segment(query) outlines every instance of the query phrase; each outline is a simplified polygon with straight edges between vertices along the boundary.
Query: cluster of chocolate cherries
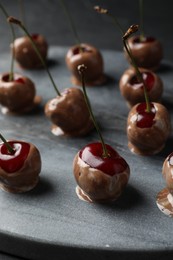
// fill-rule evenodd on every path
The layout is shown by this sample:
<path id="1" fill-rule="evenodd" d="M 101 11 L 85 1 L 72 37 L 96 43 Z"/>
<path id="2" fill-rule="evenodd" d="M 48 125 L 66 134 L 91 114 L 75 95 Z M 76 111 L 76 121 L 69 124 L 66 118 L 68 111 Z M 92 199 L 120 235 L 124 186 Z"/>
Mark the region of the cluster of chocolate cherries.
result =
<path id="1" fill-rule="evenodd" d="M 66 64 L 72 74 L 71 80 L 74 85 L 82 86 L 82 90 L 76 87 L 72 87 L 60 92 L 57 87 L 54 81 L 47 65 L 47 55 L 48 45 L 44 37 L 38 34 L 30 35 L 22 22 L 15 18 L 7 16 L 7 19 L 10 25 L 16 24 L 25 32 L 26 36 L 14 40 L 11 46 L 12 50 L 12 54 L 22 69 L 33 69 L 43 67 L 47 72 L 56 93 L 55 97 L 47 102 L 45 106 L 45 114 L 52 122 L 51 132 L 56 135 L 81 136 L 86 136 L 95 126 L 101 142 L 90 143 L 80 150 L 76 155 L 73 162 L 73 172 L 77 183 L 76 192 L 79 198 L 85 201 L 94 202 L 108 202 L 116 200 L 123 192 L 128 182 L 130 174 L 130 169 L 128 163 L 109 145 L 105 143 L 95 118 L 87 95 L 85 85 L 91 86 L 104 84 L 107 80 L 104 71 L 103 59 L 99 50 L 88 44 L 80 43 L 70 48 L 66 56 Z M 152 37 L 145 37 L 141 39 L 139 36 L 132 36 L 138 29 L 138 25 L 132 25 L 122 36 L 125 55 L 131 66 L 122 76 L 119 83 L 121 93 L 130 108 L 130 110 L 127 121 L 127 129 L 128 145 L 131 152 L 142 155 L 152 155 L 160 152 L 163 148 L 170 134 L 171 128 L 171 124 L 169 114 L 167 110 L 160 102 L 163 90 L 163 85 L 162 81 L 154 72 L 159 66 L 163 55 L 162 47 L 160 43 Z M 30 190 L 36 186 L 41 168 L 41 157 L 39 151 L 33 144 L 18 140 L 8 141 L 1 135 L 0 136 L 3 142 L 0 145 L 0 187 L 7 191 L 16 193 Z M 19 114 L 27 113 L 31 111 L 41 102 L 41 98 L 36 95 L 36 90 L 33 82 L 28 78 L 11 71 L 11 72 L 0 75 L 0 103 L 2 107 L 2 113 Z M 169 209 L 173 215 L 173 209 L 170 202 L 169 207 L 166 200 L 173 195 L 173 182 L 171 176 L 173 153 L 164 161 L 163 171 L 168 187 L 159 193 L 157 203 L 167 212 Z M 96 6 L 95 10 L 100 13 L 107 13 L 107 10 Z"/>

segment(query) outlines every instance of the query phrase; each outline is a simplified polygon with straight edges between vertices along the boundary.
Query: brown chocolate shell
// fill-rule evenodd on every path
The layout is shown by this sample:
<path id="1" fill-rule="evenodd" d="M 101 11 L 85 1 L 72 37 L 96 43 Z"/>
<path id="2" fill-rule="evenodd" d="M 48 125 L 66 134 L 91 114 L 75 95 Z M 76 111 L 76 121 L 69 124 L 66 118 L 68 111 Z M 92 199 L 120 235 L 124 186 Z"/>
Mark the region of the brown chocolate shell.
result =
<path id="1" fill-rule="evenodd" d="M 139 36 L 133 36 L 128 39 L 128 44 L 135 61 L 138 67 L 146 68 L 154 71 L 159 68 L 161 60 L 162 60 L 163 56 L 163 48 L 161 43 L 157 40 L 153 38 L 149 37 L 151 40 L 142 42 L 139 40 Z M 129 57 L 125 51 L 125 55 L 130 64 L 131 62 L 131 61 Z"/>
<path id="2" fill-rule="evenodd" d="M 147 128 L 141 128 L 137 126 L 136 122 L 138 113 L 136 111 L 138 104 L 133 107 L 130 111 L 128 116 L 127 125 L 127 129 L 128 145 L 131 152 L 142 155 L 151 155 L 155 154 L 159 152 L 164 148 L 166 140 L 167 140 L 170 134 L 171 130 L 171 126 L 170 117 L 168 112 L 166 108 L 162 105 L 158 103 L 152 103 L 154 106 L 156 110 L 156 114 L 154 119 L 155 123 L 151 127 Z"/>
<path id="3" fill-rule="evenodd" d="M 28 36 L 24 36 L 24 37 L 17 38 L 14 42 L 12 46 L 12 48 L 14 51 L 15 58 L 18 63 L 22 68 L 29 69 L 38 69 L 43 67 L 43 65 L 40 60 L 40 59 L 36 53 Z M 42 35 L 38 34 L 35 39 L 34 42 L 39 50 L 40 53 L 44 61 L 46 61 L 47 57 L 48 49 L 48 45 L 46 40 Z"/>
<path id="4" fill-rule="evenodd" d="M 34 83 L 28 78 L 20 75 L 16 73 L 14 75 L 14 80 L 12 81 L 8 81 L 9 73 L 5 73 L 0 75 L 0 104 L 4 107 L 8 109 L 9 111 L 18 113 L 27 112 L 31 110 L 35 104 L 35 96 L 36 92 Z M 15 79 L 19 79 L 21 78 L 23 82 L 19 82 L 15 81 Z"/>
<path id="5" fill-rule="evenodd" d="M 87 164 L 79 157 L 79 153 L 77 153 L 74 159 L 73 164 L 73 170 L 74 176 L 78 185 L 76 189 L 76 192 L 79 198 L 85 201 L 92 202 L 110 202 L 116 200 L 121 194 L 125 188 L 128 182 L 130 171 L 129 166 L 122 172 L 113 176 L 106 174 L 100 170 L 91 167 Z"/>
<path id="6" fill-rule="evenodd" d="M 130 81 L 131 83 L 132 78 L 136 76 L 136 73 L 134 69 L 132 68 L 128 68 L 121 77 L 119 83 L 120 90 L 121 94 L 125 99 L 126 100 L 129 107 L 131 107 L 137 104 L 138 103 L 145 102 L 143 87 L 135 88 L 131 85 Z M 146 73 L 151 73 L 154 78 L 154 83 L 152 87 L 148 92 L 149 100 L 152 102 L 160 102 L 161 100 L 162 95 L 163 91 L 163 83 L 160 77 L 153 72 L 149 70 L 140 68 L 140 72 L 143 73 L 148 72 Z"/>
<path id="7" fill-rule="evenodd" d="M 70 48 L 67 53 L 66 56 L 66 62 L 68 69 L 72 72 L 72 76 L 71 80 L 73 84 L 81 86 L 82 85 L 81 80 L 77 67 L 82 64 L 84 64 L 87 68 L 86 72 L 85 73 L 85 79 L 86 85 L 90 86 L 95 85 L 102 85 L 106 80 L 106 78 L 104 74 L 104 65 L 102 56 L 99 50 L 96 48 L 88 44 L 84 43 L 83 42 L 80 46 L 76 45 Z"/>
<path id="8" fill-rule="evenodd" d="M 41 170 L 41 157 L 38 149 L 31 143 L 29 143 L 30 147 L 30 150 L 27 158 L 24 163 L 24 164 L 21 169 L 13 173 L 9 173 L 0 168 L 0 188 L 8 192 L 15 193 L 20 193 L 28 191 L 32 189 L 37 185 L 39 178 L 39 174 Z"/>
<path id="9" fill-rule="evenodd" d="M 84 97 L 83 93 L 80 89 L 76 88 L 70 88 L 61 93 L 61 96 L 57 96 L 57 97 L 47 102 L 46 106 L 45 107 L 45 113 L 47 117 L 51 120 L 53 124 L 53 128 L 52 132 L 56 135 L 56 132 L 54 128 L 60 128 L 63 134 L 73 136 L 78 136 L 85 135 L 93 129 L 93 125 Z"/>

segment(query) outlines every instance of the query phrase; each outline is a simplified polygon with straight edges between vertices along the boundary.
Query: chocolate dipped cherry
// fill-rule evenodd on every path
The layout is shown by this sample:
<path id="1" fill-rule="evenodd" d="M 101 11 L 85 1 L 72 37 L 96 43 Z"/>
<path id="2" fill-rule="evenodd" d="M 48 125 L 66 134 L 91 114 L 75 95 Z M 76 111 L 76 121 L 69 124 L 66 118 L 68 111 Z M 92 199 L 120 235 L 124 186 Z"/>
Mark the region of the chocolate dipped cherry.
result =
<path id="1" fill-rule="evenodd" d="M 79 198 L 86 201 L 93 202 L 102 202 L 113 201 L 117 199 L 125 188 L 128 182 L 130 171 L 129 167 L 126 161 L 110 146 L 106 144 L 106 148 L 109 155 L 106 157 L 103 156 L 103 149 L 101 143 L 98 142 L 89 144 L 82 149 L 77 154 L 74 159 L 73 166 L 74 175 L 77 183 L 76 192 Z"/>
<path id="2" fill-rule="evenodd" d="M 168 155 L 163 164 L 162 170 L 162 174 L 166 182 L 166 188 L 162 189 L 157 195 L 157 199 L 156 202 L 159 209 L 165 214 L 170 217 L 173 217 L 173 180 L 172 176 L 173 168 L 173 153 L 172 153 Z"/>
<path id="3" fill-rule="evenodd" d="M 11 112 L 14 113 L 26 113 L 32 110 L 35 106 L 39 104 L 41 100 L 40 97 L 36 96 L 36 91 L 34 83 L 27 77 L 21 75 L 17 73 L 13 73 L 13 77 L 11 81 L 10 77 L 10 73 L 5 73 L 0 75 L 0 103 L 2 106 L 2 112 L 5 113 Z"/>
<path id="4" fill-rule="evenodd" d="M 13 17 L 9 17 L 8 20 L 11 24 L 12 23 L 19 25 L 24 31 L 27 35 L 31 41 L 34 49 L 39 58 L 47 72 L 51 82 L 57 95 L 56 97 L 48 101 L 45 107 L 45 113 L 47 117 L 51 120 L 53 124 L 52 129 L 52 134 L 59 135 L 63 134 L 77 136 L 84 135 L 91 131 L 93 127 L 92 120 L 91 122 L 89 111 L 88 113 L 87 105 L 85 104 L 83 92 L 79 89 L 75 88 L 70 88 L 60 93 L 45 62 L 42 57 L 37 47 L 34 43 L 30 35 L 24 26 L 20 21 Z"/>
<path id="5" fill-rule="evenodd" d="M 41 63 L 39 58 L 35 52 L 35 50 L 34 50 L 31 42 L 28 36 L 24 36 L 16 39 L 11 46 L 12 46 L 12 51 L 14 51 L 15 57 L 16 60 L 21 67 L 25 69 L 38 69 L 43 67 L 42 63 Z M 47 57 L 48 49 L 48 45 L 46 40 L 43 35 L 37 34 L 32 34 L 31 36 L 39 51 L 44 61 L 46 61 Z"/>
<path id="6" fill-rule="evenodd" d="M 120 79 L 119 84 L 120 90 L 122 95 L 125 99 L 126 100 L 129 107 L 131 107 L 136 104 L 145 101 L 145 98 L 143 88 L 143 84 L 139 79 L 134 68 L 128 68 L 123 74 Z M 156 102 L 160 102 L 161 100 L 162 95 L 163 91 L 163 83 L 160 77 L 153 72 L 149 70 L 140 68 L 141 69 L 139 69 L 141 73 L 147 89 L 148 94 L 150 101 Z"/>
<path id="7" fill-rule="evenodd" d="M 5 143 L 0 143 L 0 189 L 13 193 L 19 193 L 28 191 L 32 189 L 37 185 L 39 178 L 39 174 L 41 170 L 41 159 L 39 151 L 32 143 L 22 142 L 24 141 L 12 140 L 14 141 L 9 141 Z M 8 148 L 11 147 L 11 150 Z"/>
<path id="8" fill-rule="evenodd" d="M 66 57 L 66 62 L 67 66 L 71 72 L 72 73 L 72 77 L 71 79 L 73 84 L 77 85 L 81 85 L 82 84 L 80 78 L 77 68 L 79 64 L 84 64 L 87 66 L 88 70 L 86 73 L 86 84 L 90 86 L 95 85 L 100 85 L 104 83 L 106 79 L 106 78 L 103 71 L 104 69 L 103 59 L 101 54 L 99 50 L 93 46 L 90 45 L 85 43 L 81 43 L 83 44 L 72 46 L 68 51 Z"/>
<path id="9" fill-rule="evenodd" d="M 152 155 L 157 153 L 161 151 L 164 147 L 166 141 L 170 135 L 171 130 L 171 126 L 170 117 L 168 112 L 166 108 L 162 105 L 158 103 L 150 103 L 150 108 L 151 108 L 150 112 L 147 111 L 146 102 L 140 103 L 136 105 L 130 110 L 127 121 L 127 129 L 128 145 L 131 152 L 142 155 Z"/>
<path id="10" fill-rule="evenodd" d="M 104 142 L 103 138 L 97 123 L 94 116 L 88 97 L 86 93 L 85 84 L 85 72 L 87 68 L 83 64 L 77 67 L 81 76 L 81 80 L 86 103 L 92 119 L 100 139 L 100 142 L 91 143 L 87 145 L 81 150 L 77 153 L 73 161 L 73 170 L 74 176 L 78 185 L 76 188 L 76 192 L 79 198 L 85 201 L 92 202 L 107 202 L 116 200 L 121 194 L 125 188 L 128 182 L 130 171 L 129 167 L 126 161 L 109 145 Z"/>
<path id="11" fill-rule="evenodd" d="M 83 93 L 80 89 L 76 88 L 69 88 L 60 94 L 62 95 L 49 100 L 45 106 L 45 112 L 46 116 L 50 119 L 53 124 L 52 127 L 52 133 L 56 135 L 61 135 L 63 134 L 71 136 L 80 136 L 85 135 L 90 132 L 93 128 L 93 124 L 85 102 Z"/>
<path id="12" fill-rule="evenodd" d="M 162 45 L 158 40 L 153 37 L 150 37 L 146 36 L 142 38 L 139 36 L 133 36 L 128 39 L 128 43 L 129 47 L 137 65 L 140 67 L 146 68 L 154 71 L 159 68 L 161 61 L 163 57 L 163 49 Z M 125 50 L 125 55 L 130 64 L 131 62 L 131 61 L 126 51 Z"/>

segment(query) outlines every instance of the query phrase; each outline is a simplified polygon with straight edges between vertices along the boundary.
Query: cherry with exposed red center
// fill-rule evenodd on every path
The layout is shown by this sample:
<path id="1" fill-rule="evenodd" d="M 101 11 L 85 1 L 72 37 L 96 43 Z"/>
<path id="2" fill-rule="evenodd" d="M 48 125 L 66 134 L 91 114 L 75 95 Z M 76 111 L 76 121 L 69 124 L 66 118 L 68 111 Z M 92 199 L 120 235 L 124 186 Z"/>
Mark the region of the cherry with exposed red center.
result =
<path id="1" fill-rule="evenodd" d="M 148 128 L 152 127 L 155 122 L 154 119 L 156 112 L 154 105 L 151 103 L 150 102 L 151 111 L 149 112 L 146 111 L 147 107 L 146 108 L 146 103 L 139 103 L 141 104 L 137 105 L 136 110 L 138 114 L 137 115 L 137 119 L 136 121 L 137 127 L 142 128 Z"/>
<path id="2" fill-rule="evenodd" d="M 76 192 L 79 198 L 82 200 L 90 202 L 108 202 L 116 200 L 121 194 L 127 185 L 130 174 L 130 170 L 128 165 L 126 161 L 109 145 L 104 142 L 103 138 L 97 123 L 90 104 L 88 97 L 86 93 L 85 84 L 85 71 L 87 70 L 86 66 L 83 64 L 77 67 L 81 77 L 82 85 L 86 103 L 92 119 L 100 139 L 100 142 L 91 143 L 87 145 L 77 153 L 73 161 L 73 170 L 74 176 L 78 185 L 76 188 Z"/>
<path id="3" fill-rule="evenodd" d="M 28 191 L 34 188 L 38 182 L 41 169 L 41 157 L 39 151 L 33 143 L 29 143 L 22 141 L 15 140 L 11 141 L 6 141 L 0 133 L 0 137 L 4 143 L 0 143 L 0 188 L 8 192 L 15 193 L 19 193 Z"/>
<path id="4" fill-rule="evenodd" d="M 142 75 L 144 82 L 145 82 L 147 91 L 150 91 L 152 88 L 154 84 L 155 79 L 154 78 L 153 74 L 147 71 L 148 72 L 143 72 Z M 139 81 L 136 75 L 134 75 L 130 80 L 130 86 L 131 84 L 133 88 L 141 88 L 143 92 L 143 84 L 140 82 Z"/>
<path id="5" fill-rule="evenodd" d="M 168 155 L 163 164 L 162 171 L 163 178 L 164 178 L 166 183 L 166 187 L 160 191 L 157 195 L 156 203 L 161 212 L 170 217 L 173 217 L 173 202 L 172 204 L 173 198 L 173 180 L 172 176 L 173 168 L 173 151 L 172 153 Z"/>
<path id="6" fill-rule="evenodd" d="M 83 47 L 78 46 L 77 45 L 75 49 L 73 49 L 73 54 L 76 55 L 81 53 L 82 52 L 92 52 L 92 50 L 88 48 L 81 46 Z"/>
<path id="7" fill-rule="evenodd" d="M 121 157 L 120 156 L 111 146 L 106 144 L 106 147 L 108 151 L 109 156 L 107 157 L 105 157 L 103 156 L 102 145 L 101 143 L 91 143 L 86 146 L 79 152 L 79 156 L 81 160 L 82 160 L 92 168 L 94 168 L 103 172 L 111 176 L 118 174 L 122 172 L 127 168 L 127 164 L 125 160 Z"/>
<path id="8" fill-rule="evenodd" d="M 19 170 L 23 165 L 27 157 L 29 152 L 30 146 L 29 144 L 24 142 L 20 142 L 16 143 L 15 141 L 10 141 L 8 142 L 14 150 L 13 154 L 12 152 L 11 154 L 8 149 L 4 143 L 2 144 L 0 144 L 0 165 L 3 170 L 9 173 L 13 173 Z"/>

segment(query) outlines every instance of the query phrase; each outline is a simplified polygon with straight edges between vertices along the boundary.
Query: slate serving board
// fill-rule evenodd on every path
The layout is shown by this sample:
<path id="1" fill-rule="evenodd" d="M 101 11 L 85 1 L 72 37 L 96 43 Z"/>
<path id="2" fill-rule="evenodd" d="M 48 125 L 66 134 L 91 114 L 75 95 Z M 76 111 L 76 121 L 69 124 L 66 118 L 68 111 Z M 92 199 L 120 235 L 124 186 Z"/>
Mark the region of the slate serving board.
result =
<path id="1" fill-rule="evenodd" d="M 105 72 L 109 77 L 109 81 L 103 86 L 86 88 L 96 117 L 101 127 L 105 141 L 111 145 L 126 159 L 130 166 L 131 172 L 129 184 L 122 196 L 117 202 L 108 205 L 102 204 L 91 204 L 79 200 L 75 192 L 76 183 L 73 176 L 72 167 L 73 158 L 80 148 L 91 142 L 99 140 L 95 131 L 86 137 L 79 138 L 57 137 L 50 132 L 51 122 L 44 116 L 43 107 L 47 100 L 55 96 L 54 90 L 44 70 L 30 71 L 25 71 L 16 66 L 16 71 L 26 75 L 36 83 L 37 94 L 42 96 L 42 104 L 37 112 L 24 116 L 13 116 L 0 114 L 0 130 L 7 139 L 22 139 L 33 143 L 39 148 L 42 158 L 42 170 L 39 184 L 34 190 L 24 194 L 13 195 L 0 190 L 0 250 L 4 252 L 29 259 L 83 259 L 140 259 L 173 259 L 173 235 L 172 230 L 173 220 L 160 212 L 156 205 L 156 195 L 165 185 L 161 172 L 163 162 L 167 155 L 173 151 L 172 135 L 168 141 L 164 150 L 157 155 L 149 157 L 136 156 L 130 152 L 127 145 L 126 128 L 126 119 L 129 111 L 124 100 L 119 91 L 118 82 L 120 77 L 128 65 L 122 53 L 108 50 L 102 50 L 105 63 Z M 56 47 L 52 46 L 49 51 L 49 64 L 52 75 L 60 90 L 71 87 L 70 74 L 66 67 L 64 58 L 68 48 Z M 164 82 L 163 104 L 167 106 L 173 118 L 173 63 L 164 60 L 158 73 Z M 0 72 L 9 71 L 10 63 L 10 56 L 7 52 L 0 55 Z"/>

